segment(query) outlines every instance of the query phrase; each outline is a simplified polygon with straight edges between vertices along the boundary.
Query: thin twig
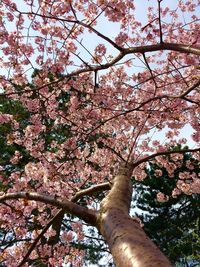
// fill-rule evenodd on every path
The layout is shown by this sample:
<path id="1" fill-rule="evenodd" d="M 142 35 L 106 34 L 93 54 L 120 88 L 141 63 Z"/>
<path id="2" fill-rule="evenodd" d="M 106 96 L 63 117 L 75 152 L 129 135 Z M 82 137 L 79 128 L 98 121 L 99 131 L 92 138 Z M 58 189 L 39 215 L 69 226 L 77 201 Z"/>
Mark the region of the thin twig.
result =
<path id="1" fill-rule="evenodd" d="M 158 14 L 159 18 L 158 16 L 159 25 L 160 39 L 160 44 L 164 43 L 163 42 L 162 28 L 161 21 L 161 4 L 162 0 L 158 0 Z"/>
<path id="2" fill-rule="evenodd" d="M 151 80 L 153 80 L 155 87 L 156 88 L 157 88 L 157 84 L 154 76 L 149 64 L 146 58 L 145 53 L 143 53 L 143 57 L 146 65 L 149 71 L 151 76 Z"/>

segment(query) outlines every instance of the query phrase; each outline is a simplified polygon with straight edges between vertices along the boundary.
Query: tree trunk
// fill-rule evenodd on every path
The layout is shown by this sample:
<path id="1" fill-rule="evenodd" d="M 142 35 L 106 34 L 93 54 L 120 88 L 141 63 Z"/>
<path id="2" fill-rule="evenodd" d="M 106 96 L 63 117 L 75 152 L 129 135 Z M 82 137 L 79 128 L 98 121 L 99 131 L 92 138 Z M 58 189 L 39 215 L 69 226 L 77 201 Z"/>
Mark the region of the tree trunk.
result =
<path id="1" fill-rule="evenodd" d="M 137 220 L 130 217 L 129 212 L 132 195 L 132 191 L 131 176 L 133 167 L 130 165 L 126 166 L 122 166 L 113 181 L 113 185 L 109 193 L 102 202 L 100 212 L 98 216 L 98 226 L 99 230 L 104 237 L 109 246 L 111 252 L 115 263 L 117 267 L 124 267 L 122 266 L 131 267 L 168 267 L 172 266 L 168 260 L 156 246 L 147 236 Z"/>

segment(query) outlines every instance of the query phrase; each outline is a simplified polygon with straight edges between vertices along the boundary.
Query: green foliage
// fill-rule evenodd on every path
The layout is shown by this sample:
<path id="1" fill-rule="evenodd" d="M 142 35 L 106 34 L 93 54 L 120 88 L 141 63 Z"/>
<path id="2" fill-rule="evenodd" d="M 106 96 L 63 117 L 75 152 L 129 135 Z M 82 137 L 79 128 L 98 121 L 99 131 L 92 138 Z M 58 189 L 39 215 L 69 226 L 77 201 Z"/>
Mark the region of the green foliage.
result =
<path id="1" fill-rule="evenodd" d="M 3 123 L 5 124 L 0 124 L 0 145 L 1 149 L 0 160 L 0 165 L 4 167 L 4 173 L 8 175 L 12 172 L 20 170 L 28 161 L 30 157 L 29 156 L 26 150 L 22 147 L 12 142 L 12 127 L 11 123 Z M 1 97 L 0 100 L 0 113 L 6 113 L 12 115 L 13 115 L 14 119 L 19 123 L 19 131 L 22 131 L 27 124 L 30 114 L 22 105 L 19 101 L 10 99 L 5 97 Z M 16 150 L 20 152 L 23 156 L 21 161 L 16 165 L 11 164 L 10 159 L 14 154 Z"/>
<path id="2" fill-rule="evenodd" d="M 144 224 L 144 229 L 148 235 L 174 263 L 178 263 L 182 262 L 182 266 L 188 266 L 183 264 L 184 259 L 187 263 L 191 260 L 194 260 L 200 264 L 200 226 L 199 222 L 200 214 L 200 196 L 195 194 L 189 195 L 182 194 L 174 198 L 171 195 L 172 191 L 176 184 L 180 172 L 189 171 L 194 172 L 198 175 L 200 168 L 199 164 L 188 153 L 184 155 L 182 166 L 176 170 L 173 178 L 169 177 L 167 170 L 153 163 L 152 162 L 146 171 L 149 177 L 142 182 L 134 182 L 136 190 L 135 196 L 134 198 L 135 202 L 134 206 L 140 209 L 137 215 L 141 219 Z M 160 203 L 156 200 L 156 196 L 159 191 L 169 196 L 169 201 Z M 192 160 L 195 167 L 193 170 L 189 170 L 186 165 L 186 160 Z M 159 169 L 163 173 L 161 177 L 155 177 L 155 171 Z M 169 162 L 171 160 L 169 156 L 168 158 Z"/>

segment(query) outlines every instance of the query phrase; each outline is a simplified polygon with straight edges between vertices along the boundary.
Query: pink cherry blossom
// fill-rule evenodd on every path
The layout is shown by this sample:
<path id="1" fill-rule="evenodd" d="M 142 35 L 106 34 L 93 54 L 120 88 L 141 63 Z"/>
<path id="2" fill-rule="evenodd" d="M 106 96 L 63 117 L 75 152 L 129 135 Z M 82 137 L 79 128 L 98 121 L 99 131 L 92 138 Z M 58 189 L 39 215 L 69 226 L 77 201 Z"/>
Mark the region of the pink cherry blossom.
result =
<path id="1" fill-rule="evenodd" d="M 160 192 L 156 194 L 158 195 L 155 197 L 157 197 L 157 201 L 163 203 L 161 202 L 165 202 L 168 201 L 169 197 L 169 196 L 166 195 Z"/>

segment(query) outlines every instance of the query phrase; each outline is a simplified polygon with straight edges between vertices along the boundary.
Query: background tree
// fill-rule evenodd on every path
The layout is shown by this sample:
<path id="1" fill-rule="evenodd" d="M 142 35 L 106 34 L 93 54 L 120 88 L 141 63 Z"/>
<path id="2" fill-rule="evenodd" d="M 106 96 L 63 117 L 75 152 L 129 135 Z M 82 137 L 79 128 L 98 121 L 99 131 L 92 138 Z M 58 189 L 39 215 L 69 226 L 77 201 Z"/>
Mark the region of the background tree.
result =
<path id="1" fill-rule="evenodd" d="M 9 110 L 1 106 L 0 122 L 1 124 L 3 151 L 1 163 L 1 228 L 3 235 L 3 242 L 1 260 L 3 266 L 41 265 L 60 266 L 64 263 L 79 266 L 83 265 L 84 251 L 75 245 L 84 240 L 85 229 L 83 224 L 94 227 L 100 232 L 107 244 L 117 266 L 171 266 L 168 260 L 156 247 L 146 235 L 137 218 L 130 218 L 129 213 L 133 187 L 131 181 L 132 175 L 137 180 L 144 180 L 147 176 L 146 169 L 151 163 L 163 166 L 169 176 L 173 176 L 183 160 L 183 154 L 190 151 L 193 160 L 188 163 L 193 169 L 199 160 L 199 54 L 199 20 L 198 15 L 199 1 L 174 1 L 170 8 L 167 1 L 148 1 L 147 6 L 142 5 L 143 16 L 142 21 L 138 20 L 139 5 L 137 1 L 79 1 L 60 1 L 26 0 L 16 3 L 10 0 L 2 0 L 0 4 L 1 19 L 0 24 L 1 67 L 2 71 L 0 82 L 3 100 L 14 108 Z M 185 171 L 174 186 L 171 193 L 174 197 L 182 192 L 187 195 L 200 193 L 199 177 L 195 172 Z M 190 141 L 190 147 L 174 151 L 170 148 L 178 143 L 183 145 Z M 156 198 L 161 202 L 167 200 L 169 196 L 164 194 L 161 189 Z M 112 37 L 102 22 L 111 25 L 115 30 Z M 102 200 L 94 198 L 96 193 L 101 194 Z M 185 135 L 186 130 L 191 132 Z"/>
<path id="2" fill-rule="evenodd" d="M 199 162 L 191 158 L 190 154 L 185 154 L 179 168 L 177 168 L 173 176 L 173 179 L 169 177 L 168 173 L 165 168 L 152 162 L 147 170 L 148 178 L 141 182 L 134 182 L 136 191 L 134 195 L 134 207 L 140 209 L 140 212 L 136 215 L 140 218 L 144 225 L 144 229 L 155 243 L 162 249 L 172 262 L 181 263 L 181 266 L 188 266 L 188 262 L 192 260 L 197 264 L 199 264 L 200 247 L 199 240 L 200 232 L 199 223 L 200 214 L 199 201 L 199 195 L 192 194 L 190 195 L 180 194 L 173 197 L 171 193 L 177 182 L 184 172 L 189 171 L 191 176 L 194 172 L 198 175 L 199 171 Z M 161 191 L 164 195 L 169 197 L 168 201 L 158 202 L 156 196 Z M 195 161 L 191 169 L 190 161 Z M 173 159 L 169 158 L 167 159 L 173 164 Z"/>

